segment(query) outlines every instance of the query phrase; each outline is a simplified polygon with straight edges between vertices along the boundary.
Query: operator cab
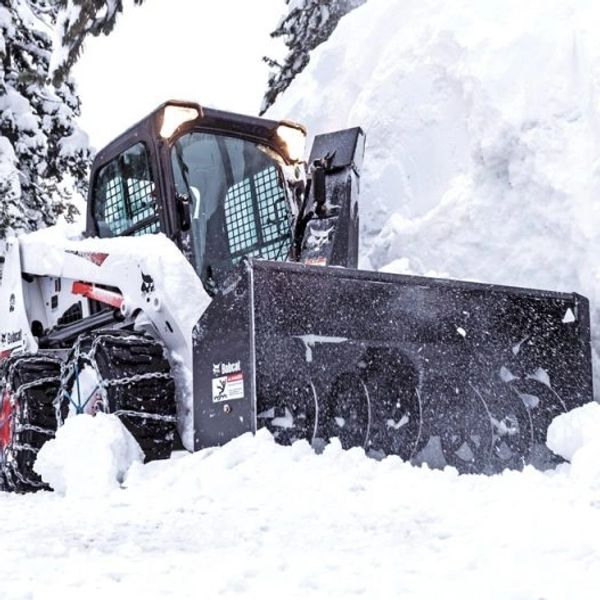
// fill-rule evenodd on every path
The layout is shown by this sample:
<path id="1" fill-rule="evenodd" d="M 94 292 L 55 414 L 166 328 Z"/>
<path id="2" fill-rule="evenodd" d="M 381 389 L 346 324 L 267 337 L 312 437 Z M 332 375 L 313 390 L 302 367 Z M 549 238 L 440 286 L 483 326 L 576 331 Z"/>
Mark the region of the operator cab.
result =
<path id="1" fill-rule="evenodd" d="M 87 235 L 101 237 L 131 236 L 162 232 L 175 241 L 194 265 L 207 290 L 213 293 L 229 270 L 245 256 L 288 261 L 293 253 L 295 219 L 299 212 L 305 176 L 303 160 L 306 133 L 302 127 L 294 123 L 255 118 L 204 108 L 192 103 L 169 101 L 119 137 L 97 155 L 94 163 L 88 201 Z"/>

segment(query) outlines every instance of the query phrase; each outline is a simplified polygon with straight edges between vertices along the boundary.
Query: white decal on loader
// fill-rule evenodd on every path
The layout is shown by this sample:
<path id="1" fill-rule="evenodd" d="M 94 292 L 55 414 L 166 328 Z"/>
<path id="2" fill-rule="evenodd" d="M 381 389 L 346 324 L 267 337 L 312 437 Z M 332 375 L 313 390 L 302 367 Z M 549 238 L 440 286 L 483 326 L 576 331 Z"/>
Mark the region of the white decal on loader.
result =
<path id="1" fill-rule="evenodd" d="M 241 371 L 229 374 L 219 377 L 212 378 L 212 397 L 214 403 L 222 402 L 244 398 L 244 383 L 243 374 Z"/>
<path id="2" fill-rule="evenodd" d="M 241 371 L 241 364 L 239 360 L 235 362 L 217 363 L 213 364 L 213 376 L 216 376 L 229 374 L 236 373 Z"/>
<path id="3" fill-rule="evenodd" d="M 22 331 L 21 330 L 14 332 L 6 332 L 0 334 L 0 346 L 8 345 L 12 345 L 11 346 L 16 344 L 21 345 L 23 341 Z"/>
<path id="4" fill-rule="evenodd" d="M 24 341 L 22 332 L 20 329 L 19 331 L 0 334 L 0 361 L 6 360 L 13 352 L 22 350 L 24 347 Z"/>

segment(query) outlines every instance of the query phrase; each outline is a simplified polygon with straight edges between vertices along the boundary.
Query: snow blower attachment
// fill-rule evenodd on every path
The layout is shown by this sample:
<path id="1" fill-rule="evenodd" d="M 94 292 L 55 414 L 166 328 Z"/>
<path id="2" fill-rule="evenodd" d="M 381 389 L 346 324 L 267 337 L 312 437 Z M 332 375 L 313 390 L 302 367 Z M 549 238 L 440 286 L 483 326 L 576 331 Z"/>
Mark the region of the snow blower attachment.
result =
<path id="1" fill-rule="evenodd" d="M 544 445 L 546 429 L 555 415 L 592 400 L 589 311 L 586 299 L 576 295 L 358 271 L 358 195 L 365 136 L 359 128 L 316 136 L 308 163 L 302 161 L 305 132 L 300 125 L 226 113 L 172 100 L 132 127 L 95 157 L 88 200 L 86 239 L 77 241 L 36 234 L 6 241 L 0 249 L 0 344 L 2 389 L 0 404 L 0 488 L 24 492 L 44 487 L 32 468 L 37 452 L 67 418 L 80 413 L 116 413 L 140 443 L 148 460 L 169 457 L 177 430 L 189 451 L 227 442 L 239 434 L 267 426 L 282 445 L 305 438 L 318 447 L 337 436 L 345 448 L 361 446 L 374 458 L 390 454 L 435 466 L 454 465 L 462 472 L 490 473 L 528 463 L 545 466 L 554 459 Z"/>
<path id="2" fill-rule="evenodd" d="M 543 466 L 551 457 L 545 447 L 545 432 L 554 416 L 592 399 L 587 301 L 580 296 L 422 278 L 281 263 L 249 261 L 225 294 L 217 296 L 198 324 L 194 343 L 196 448 L 219 444 L 245 431 L 267 426 L 282 444 L 305 438 L 316 444 L 337 436 L 345 448 L 360 446 L 375 457 L 391 454 L 436 466 L 454 465 L 462 472 L 490 473 L 529 462 Z"/>

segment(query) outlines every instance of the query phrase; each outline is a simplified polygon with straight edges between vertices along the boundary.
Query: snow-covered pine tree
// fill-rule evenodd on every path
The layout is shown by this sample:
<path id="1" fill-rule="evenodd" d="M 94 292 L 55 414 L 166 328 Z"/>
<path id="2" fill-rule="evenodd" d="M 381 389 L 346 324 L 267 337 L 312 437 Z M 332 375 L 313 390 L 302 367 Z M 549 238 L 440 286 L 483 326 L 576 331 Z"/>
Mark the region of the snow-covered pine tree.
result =
<path id="1" fill-rule="evenodd" d="M 268 89 L 263 99 L 261 110 L 261 115 L 272 105 L 279 94 L 286 90 L 293 80 L 308 64 L 310 52 L 329 38 L 341 18 L 350 11 L 366 2 L 366 0 L 286 0 L 288 7 L 288 14 L 282 19 L 277 28 L 270 36 L 275 37 L 282 37 L 289 51 L 282 64 L 272 59 L 265 57 L 265 62 L 274 69 L 269 77 Z"/>
<path id="2" fill-rule="evenodd" d="M 62 45 L 59 51 L 55 52 L 53 64 L 53 79 L 55 83 L 62 82 L 78 58 L 80 54 L 84 40 L 89 35 L 97 36 L 102 34 L 107 35 L 113 30 L 119 13 L 123 11 L 123 0 L 54 0 L 59 9 L 57 24 L 57 28 Z M 142 4 L 144 0 L 133 0 L 136 5 Z"/>
<path id="3" fill-rule="evenodd" d="M 54 223 L 61 213 L 70 219 L 76 211 L 71 201 L 75 190 L 85 191 L 90 160 L 87 138 L 73 121 L 79 114 L 79 100 L 75 93 L 72 81 L 68 80 L 57 86 L 48 82 L 52 45 L 52 25 L 57 9 L 54 0 L 0 0 L 0 238 L 10 232 L 28 231 Z"/>
<path id="4" fill-rule="evenodd" d="M 79 114 L 79 103 L 72 82 L 68 80 L 56 87 L 48 82 L 52 43 L 52 22 L 56 14 L 56 7 L 52 0 L 0 0 L 0 238 L 12 231 L 29 231 L 54 223 L 61 213 L 70 218 L 77 212 L 71 201 L 75 190 L 85 191 L 90 161 L 87 138 L 73 121 Z"/>

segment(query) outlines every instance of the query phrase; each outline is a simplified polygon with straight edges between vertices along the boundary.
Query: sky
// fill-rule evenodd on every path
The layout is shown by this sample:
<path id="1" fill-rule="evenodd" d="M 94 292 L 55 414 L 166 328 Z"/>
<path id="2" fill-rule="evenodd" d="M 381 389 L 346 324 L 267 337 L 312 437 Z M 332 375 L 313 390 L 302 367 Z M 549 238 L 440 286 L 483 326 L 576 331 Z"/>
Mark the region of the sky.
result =
<path id="1" fill-rule="evenodd" d="M 80 123 L 89 135 L 92 146 L 98 150 L 165 100 L 175 98 L 194 100 L 206 106 L 257 115 L 267 83 L 269 69 L 261 60 L 264 55 L 280 57 L 284 46 L 281 41 L 271 39 L 269 33 L 274 30 L 286 9 L 285 0 L 261 0 L 257 3 L 246 0 L 148 0 L 140 7 L 134 7 L 131 0 L 125 0 L 125 9 L 110 36 L 88 39 L 81 57 L 74 70 L 82 103 Z"/>

